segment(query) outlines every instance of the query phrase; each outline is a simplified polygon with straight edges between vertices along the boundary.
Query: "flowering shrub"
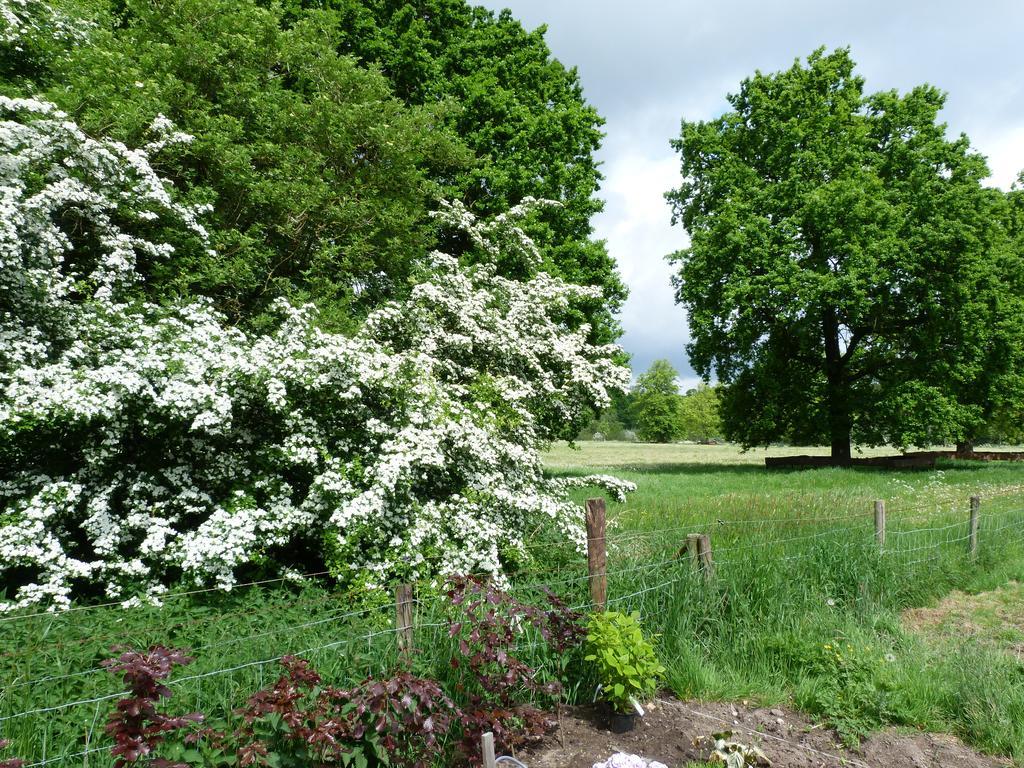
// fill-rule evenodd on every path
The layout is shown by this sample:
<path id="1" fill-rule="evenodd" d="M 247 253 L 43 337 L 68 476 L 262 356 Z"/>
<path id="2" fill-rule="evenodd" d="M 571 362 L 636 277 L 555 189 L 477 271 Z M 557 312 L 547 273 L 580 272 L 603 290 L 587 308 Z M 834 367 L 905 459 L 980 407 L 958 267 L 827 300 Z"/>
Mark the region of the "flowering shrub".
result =
<path id="1" fill-rule="evenodd" d="M 9 47 L 20 60 L 21 66 L 30 68 L 37 63 L 34 58 L 40 54 L 39 48 L 54 50 L 64 46 L 85 42 L 93 24 L 80 13 L 69 14 L 62 6 L 66 3 L 61 0 L 0 0 L 0 59 L 5 58 Z"/>
<path id="2" fill-rule="evenodd" d="M 154 598 L 176 582 L 231 588 L 240 569 L 257 566 L 287 574 L 318 568 L 327 549 L 338 576 L 379 583 L 388 577 L 502 571 L 502 552 L 524 550 L 524 531 L 546 520 L 582 547 L 581 510 L 565 498 L 568 488 L 594 482 L 621 497 L 632 486 L 612 478 L 551 480 L 544 477 L 538 450 L 589 407 L 607 405 L 610 390 L 628 385 L 628 370 L 612 362 L 617 348 L 588 344 L 586 327 L 572 329 L 564 316 L 571 301 L 598 290 L 570 285 L 542 273 L 522 283 L 496 276 L 492 263 L 497 254 L 538 263 L 537 251 L 508 216 L 482 224 L 460 206 L 445 206 L 438 215 L 482 246 L 483 263 L 469 268 L 442 254 L 433 253 L 409 299 L 382 307 L 351 337 L 321 331 L 314 308 L 279 303 L 280 324 L 264 336 L 233 329 L 203 300 L 161 307 L 147 301 L 140 263 L 159 264 L 187 250 L 209 247 L 199 210 L 178 204 L 147 158 L 171 141 L 189 141 L 161 117 L 153 123 L 154 142 L 139 151 L 86 136 L 51 104 L 0 97 L 0 370 L 0 581 L 10 586 L 0 611 L 36 604 L 65 607 L 77 590 L 114 599 Z"/>

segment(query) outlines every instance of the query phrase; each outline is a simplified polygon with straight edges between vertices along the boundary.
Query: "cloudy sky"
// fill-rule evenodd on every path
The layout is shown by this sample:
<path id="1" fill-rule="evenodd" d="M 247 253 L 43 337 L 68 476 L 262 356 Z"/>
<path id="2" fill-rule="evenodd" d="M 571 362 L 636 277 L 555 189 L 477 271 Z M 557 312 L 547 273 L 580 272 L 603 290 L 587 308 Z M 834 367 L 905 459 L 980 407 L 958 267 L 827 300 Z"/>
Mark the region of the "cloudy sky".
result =
<path id="1" fill-rule="evenodd" d="M 687 244 L 684 230 L 670 226 L 670 212 L 662 194 L 679 183 L 679 162 L 668 142 L 679 134 L 680 119 L 711 119 L 728 109 L 724 96 L 755 71 L 776 72 L 819 47 L 849 46 L 870 91 L 909 88 L 925 81 L 949 93 L 943 117 L 952 133 L 967 133 L 975 147 L 989 158 L 993 184 L 1008 189 L 1024 163 L 1024 0 L 774 0 L 476 0 L 495 11 L 507 7 L 530 30 L 546 23 L 548 45 L 564 64 L 578 68 L 586 96 L 607 119 L 605 144 L 599 156 L 603 163 L 605 212 L 594 222 L 598 237 L 605 238 L 632 293 L 621 317 L 625 332 L 621 343 L 633 356 L 634 372 L 644 371 L 657 357 L 671 359 L 687 386 L 697 382 L 684 350 L 687 339 L 685 313 L 671 300 L 670 269 L 663 257 Z"/>

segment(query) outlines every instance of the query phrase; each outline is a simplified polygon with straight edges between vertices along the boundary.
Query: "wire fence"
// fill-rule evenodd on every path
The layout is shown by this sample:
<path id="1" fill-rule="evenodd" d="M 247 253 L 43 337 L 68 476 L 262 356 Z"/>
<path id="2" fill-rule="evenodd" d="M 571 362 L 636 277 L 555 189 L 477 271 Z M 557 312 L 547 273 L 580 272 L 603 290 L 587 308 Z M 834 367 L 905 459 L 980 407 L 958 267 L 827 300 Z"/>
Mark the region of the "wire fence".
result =
<path id="1" fill-rule="evenodd" d="M 227 635 L 196 644 L 194 670 L 174 678 L 168 685 L 191 705 L 220 704 L 257 690 L 284 656 L 306 657 L 352 674 L 385 670 L 398 662 L 400 636 L 413 638 L 424 653 L 454 654 L 449 635 L 462 623 L 437 579 L 413 583 L 416 622 L 404 627 L 399 616 L 400 600 L 375 599 L 364 605 L 351 602 L 366 599 L 363 589 L 309 596 L 288 594 L 262 604 L 259 615 L 250 617 L 251 605 L 188 618 L 187 600 L 209 595 L 214 589 L 186 590 L 162 596 L 163 606 L 124 606 L 119 602 L 74 607 L 65 613 L 29 612 L 0 617 L 0 639 L 6 640 L 21 625 L 30 628 L 15 637 L 20 646 L 0 648 L 0 737 L 13 739 L 30 768 L 52 764 L 106 766 L 110 748 L 102 728 L 108 710 L 125 691 L 100 663 L 107 640 L 126 640 L 136 645 L 176 645 L 223 622 Z M 1024 491 L 993 494 L 994 504 L 950 503 L 919 519 L 908 506 L 881 520 L 868 514 L 796 514 L 784 519 L 735 518 L 685 522 L 646 530 L 621 531 L 603 525 L 589 535 L 588 550 L 600 548 L 610 565 L 596 569 L 585 552 L 562 546 L 569 559 L 559 566 L 523 570 L 501 585 L 522 602 L 542 600 L 544 591 L 557 594 L 577 611 L 600 607 L 639 612 L 656 620 L 660 601 L 673 599 L 673 589 L 738 578 L 740 574 L 781 566 L 792 571 L 804 561 L 811 564 L 843 547 L 870 548 L 879 563 L 907 576 L 940 563 L 959 562 L 969 566 L 1024 543 Z M 547 643 L 526 628 L 510 651 L 543 656 Z M 714 543 L 704 559 L 697 558 L 690 548 L 695 535 Z M 250 582 L 238 587 L 261 589 L 295 580 L 285 577 Z M 68 641 L 57 631 L 70 624 L 86 635 Z M 89 622 L 98 616 L 115 626 L 93 632 Z M 250 631 L 240 633 L 236 620 L 248 618 Z M 603 598 L 595 601 L 595 587 L 603 582 Z M 73 741 L 59 740 L 67 733 L 79 734 Z"/>

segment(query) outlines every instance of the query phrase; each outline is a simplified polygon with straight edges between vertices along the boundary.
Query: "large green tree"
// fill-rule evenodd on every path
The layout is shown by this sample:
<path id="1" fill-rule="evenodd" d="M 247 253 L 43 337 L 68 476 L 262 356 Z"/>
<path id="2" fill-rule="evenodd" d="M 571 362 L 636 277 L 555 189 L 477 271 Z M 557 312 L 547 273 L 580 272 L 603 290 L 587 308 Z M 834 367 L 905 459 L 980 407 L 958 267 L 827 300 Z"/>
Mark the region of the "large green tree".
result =
<path id="1" fill-rule="evenodd" d="M 611 341 L 618 333 L 614 314 L 626 293 L 603 243 L 593 240 L 590 219 L 601 207 L 595 151 L 600 144 L 602 119 L 583 97 L 577 74 L 553 58 L 540 29 L 528 33 L 508 12 L 497 15 L 461 0 L 433 0 L 409 3 L 368 0 L 295 0 L 281 4 L 264 0 L 61 0 L 64 8 L 88 10 L 89 23 L 71 24 L 63 42 L 41 34 L 39 46 L 0 46 L 0 77 L 6 90 L 46 94 L 91 133 L 112 136 L 133 147 L 149 142 L 152 117 L 162 113 L 195 139 L 190 145 L 169 147 L 158 159 L 161 173 L 174 181 L 184 199 L 212 204 L 216 258 L 172 261 L 148 282 L 155 292 L 208 294 L 235 321 L 260 325 L 272 300 L 282 295 L 318 303 L 328 324 L 344 328 L 381 301 L 402 294 L 408 285 L 411 256 L 433 245 L 473 260 L 476 251 L 461 232 L 439 230 L 428 214 L 440 199 L 460 199 L 478 214 L 495 215 L 531 196 L 554 199 L 562 205 L 537 209 L 525 226 L 543 248 L 541 266 L 508 259 L 497 266 L 507 276 L 526 279 L 539 268 L 576 283 L 602 286 L 603 296 L 579 299 L 568 312 L 570 324 L 590 323 L 592 341 Z M 54 16 L 42 0 L 28 0 L 29 18 L 40 30 L 54 29 L 53 18 L 74 20 L 70 11 Z"/>
<path id="2" fill-rule="evenodd" d="M 632 391 L 632 400 L 631 407 L 638 438 L 646 442 L 667 443 L 678 437 L 680 430 L 680 405 L 681 397 L 678 390 L 678 373 L 667 360 L 655 360 L 647 371 L 640 375 Z"/>
<path id="3" fill-rule="evenodd" d="M 992 203 L 993 221 L 997 234 L 992 241 L 989 261 L 979 273 L 979 279 L 967 301 L 948 314 L 953 328 L 951 348 L 958 352 L 965 365 L 951 367 L 949 377 L 958 401 L 969 410 L 963 431 L 958 437 L 958 451 L 971 452 L 977 440 L 1019 439 L 1021 423 L 1024 419 L 1024 250 L 1020 230 L 1019 191 L 1006 194 L 992 188 L 988 190 Z"/>
<path id="4" fill-rule="evenodd" d="M 544 39 L 545 27 L 528 32 L 507 10 L 497 14 L 463 0 L 286 0 L 286 9 L 298 20 L 311 8 L 328 8 L 342 15 L 337 41 L 339 50 L 377 67 L 389 79 L 396 95 L 410 105 L 448 104 L 439 123 L 457 134 L 474 156 L 469 168 L 437 178 L 447 197 L 458 198 L 479 214 L 500 214 L 529 196 L 560 201 L 561 207 L 540 209 L 524 227 L 542 246 L 544 270 L 574 283 L 603 286 L 603 298 L 576 305 L 577 320 L 591 323 L 594 340 L 609 341 L 619 334 L 614 315 L 627 293 L 603 242 L 594 240 L 590 220 L 603 206 L 597 195 L 601 178 L 594 155 L 601 143 L 603 119 L 584 97 L 577 72 L 554 58 Z M 521 276 L 522 264 L 509 263 L 501 266 L 510 276 Z M 460 243 L 447 241 L 445 248 L 460 251 Z"/>
<path id="5" fill-rule="evenodd" d="M 818 51 L 784 72 L 749 77 L 729 99 L 732 110 L 711 122 L 683 122 L 681 137 L 673 144 L 682 156 L 683 184 L 669 194 L 674 221 L 684 224 L 692 245 L 670 257 L 678 266 L 676 299 L 688 309 L 692 339 L 689 349 L 696 370 L 723 383 L 722 412 L 725 435 L 749 447 L 779 439 L 830 444 L 835 461 L 849 460 L 851 442 L 904 445 L 963 439 L 981 416 L 979 404 L 962 397 L 991 356 L 987 328 L 1006 314 L 999 295 L 1006 290 L 993 255 L 1003 248 L 1004 228 L 998 224 L 1001 201 L 980 183 L 989 170 L 964 136 L 950 139 L 938 117 L 945 95 L 931 86 L 866 95 L 848 50 Z"/>
<path id="6" fill-rule="evenodd" d="M 444 188 L 438 180 L 467 166 L 471 158 L 451 132 L 439 127 L 441 107 L 410 107 L 393 96 L 387 79 L 337 51 L 334 42 L 346 32 L 340 13 L 312 10 L 298 20 L 287 19 L 279 6 L 229 0 L 123 0 L 111 5 L 106 23 L 97 24 L 70 57 L 55 64 L 59 73 L 47 95 L 66 109 L 85 130 L 139 147 L 151 141 L 150 125 L 161 114 L 195 139 L 168 147 L 154 159 L 160 172 L 175 183 L 183 200 L 209 203 L 215 254 L 196 259 L 181 254 L 147 274 L 149 289 L 164 295 L 205 294 L 233 320 L 259 325 L 274 297 L 317 302 L 326 323 L 343 329 L 370 307 L 404 292 L 415 256 L 434 241 L 427 212 Z"/>
<path id="7" fill-rule="evenodd" d="M 1003 221 L 1006 227 L 1007 243 L 996 264 L 996 277 L 1009 289 L 996 294 L 999 301 L 994 323 L 988 336 L 986 371 L 982 381 L 987 386 L 971 386 L 965 395 L 979 398 L 981 406 L 979 419 L 966 434 L 964 448 L 969 449 L 974 440 L 1020 443 L 1024 438 L 1024 172 L 1006 195 Z"/>

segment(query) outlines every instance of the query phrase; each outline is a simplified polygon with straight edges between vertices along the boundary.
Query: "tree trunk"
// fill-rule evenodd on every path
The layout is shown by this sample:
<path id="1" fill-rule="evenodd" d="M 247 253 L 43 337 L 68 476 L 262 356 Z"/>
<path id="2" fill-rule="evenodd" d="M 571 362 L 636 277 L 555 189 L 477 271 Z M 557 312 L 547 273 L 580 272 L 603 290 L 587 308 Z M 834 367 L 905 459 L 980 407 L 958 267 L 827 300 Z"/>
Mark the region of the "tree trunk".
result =
<path id="1" fill-rule="evenodd" d="M 844 374 L 844 362 L 840 349 L 838 320 L 834 308 L 827 308 L 823 311 L 822 324 L 825 346 L 825 363 L 828 428 L 831 444 L 831 458 L 834 465 L 849 464 L 852 456 L 851 445 L 852 418 L 849 410 L 847 384 Z"/>
<path id="2" fill-rule="evenodd" d="M 956 454 L 974 454 L 974 446 L 973 441 L 966 439 L 956 443 Z"/>
<path id="3" fill-rule="evenodd" d="M 844 435 L 833 433 L 831 445 L 831 457 L 833 464 L 840 465 L 846 465 L 851 463 L 852 458 L 851 441 L 848 429 Z"/>

